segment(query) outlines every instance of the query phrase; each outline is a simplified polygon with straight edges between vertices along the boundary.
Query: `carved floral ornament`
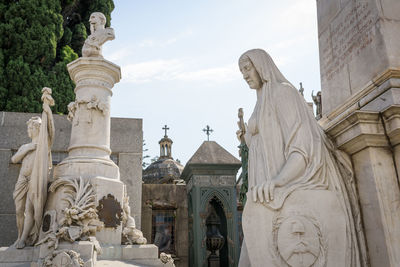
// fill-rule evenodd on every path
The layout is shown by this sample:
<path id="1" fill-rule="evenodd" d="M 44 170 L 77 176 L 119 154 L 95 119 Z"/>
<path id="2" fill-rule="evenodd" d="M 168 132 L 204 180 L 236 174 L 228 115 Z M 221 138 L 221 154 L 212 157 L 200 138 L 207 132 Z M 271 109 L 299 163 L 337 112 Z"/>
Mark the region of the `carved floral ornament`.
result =
<path id="1" fill-rule="evenodd" d="M 104 116 L 109 113 L 109 108 L 106 102 L 104 101 L 98 100 L 96 96 L 94 95 L 93 95 L 90 100 L 80 99 L 82 100 L 77 100 L 68 104 L 68 110 L 69 112 L 67 118 L 70 122 L 72 122 L 79 107 L 88 109 L 89 110 L 97 110 L 101 112 L 103 116 Z M 79 122 L 74 122 L 77 123 Z"/>
<path id="2" fill-rule="evenodd" d="M 273 222 L 272 229 L 271 252 L 277 266 L 304 267 L 322 267 L 326 265 L 327 241 L 323 235 L 323 232 L 318 221 L 312 214 L 308 214 L 304 212 L 295 211 L 291 211 L 284 215 L 278 213 Z"/>
<path id="3" fill-rule="evenodd" d="M 44 261 L 39 260 L 40 266 L 71 266 L 75 267 L 79 266 L 83 266 L 83 262 L 78 253 L 71 250 L 58 250 L 59 241 L 64 241 L 73 242 L 81 240 L 88 240 L 93 243 L 97 252 L 101 253 L 101 248 L 98 242 L 94 236 L 96 232 L 103 228 L 103 223 L 98 220 L 95 208 L 95 194 L 92 186 L 89 181 L 85 181 L 82 177 L 77 178 L 58 178 L 51 184 L 48 190 L 50 194 L 59 194 L 64 197 L 60 200 L 68 204 L 63 210 L 47 210 L 44 216 L 42 226 L 42 238 L 35 246 L 43 245 L 43 250 L 46 254 Z M 57 222 L 57 215 L 62 219 Z M 67 264 L 61 265 L 61 261 Z"/>

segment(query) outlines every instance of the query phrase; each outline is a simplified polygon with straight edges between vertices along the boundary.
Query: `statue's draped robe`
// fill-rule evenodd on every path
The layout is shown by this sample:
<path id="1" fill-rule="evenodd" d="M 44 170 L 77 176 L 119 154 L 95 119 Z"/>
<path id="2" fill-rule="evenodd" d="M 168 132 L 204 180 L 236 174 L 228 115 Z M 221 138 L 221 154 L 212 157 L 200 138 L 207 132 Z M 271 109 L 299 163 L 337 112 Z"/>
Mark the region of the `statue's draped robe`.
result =
<path id="1" fill-rule="evenodd" d="M 274 200 L 263 204 L 272 210 L 276 210 L 281 208 L 289 194 L 296 190 L 311 190 L 315 189 L 336 191 L 346 217 L 346 223 L 348 244 L 351 248 L 345 258 L 351 267 L 363 266 L 366 261 L 364 242 L 357 199 L 354 187 L 351 165 L 340 151 L 335 150 L 332 144 L 316 121 L 310 109 L 300 94 L 284 77 L 277 68 L 270 57 L 263 50 L 250 50 L 246 54 L 250 59 L 264 82 L 253 113 L 249 120 L 245 137 L 249 150 L 249 189 L 256 185 L 261 185 L 277 176 L 292 153 L 298 153 L 302 155 L 306 164 L 305 171 L 295 180 L 282 187 L 276 187 L 274 191 Z"/>
<path id="2" fill-rule="evenodd" d="M 42 121 L 39 134 L 37 146 L 35 153 L 34 165 L 32 170 L 28 193 L 27 197 L 31 202 L 33 206 L 34 224 L 30 234 L 30 237 L 32 241 L 36 240 L 39 234 L 42 221 L 43 211 L 47 197 L 47 187 L 49 174 L 49 170 L 52 166 L 51 157 L 51 148 L 54 126 L 52 125 L 48 125 L 48 115 L 46 112 L 42 112 Z"/>

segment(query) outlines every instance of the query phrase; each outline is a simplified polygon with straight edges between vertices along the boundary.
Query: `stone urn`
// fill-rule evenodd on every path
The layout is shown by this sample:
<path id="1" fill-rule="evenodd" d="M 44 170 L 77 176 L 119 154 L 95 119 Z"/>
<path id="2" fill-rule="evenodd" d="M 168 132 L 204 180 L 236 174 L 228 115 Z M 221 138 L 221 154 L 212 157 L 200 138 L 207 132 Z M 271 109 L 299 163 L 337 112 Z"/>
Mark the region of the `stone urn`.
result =
<path id="1" fill-rule="evenodd" d="M 223 237 L 219 231 L 219 226 L 221 223 L 219 218 L 217 214 L 216 214 L 214 210 L 208 217 L 206 221 L 207 230 L 206 235 L 206 244 L 207 248 L 211 253 L 208 259 L 208 262 L 209 266 L 219 266 L 219 257 L 216 252 L 220 250 L 223 246 L 225 242 L 225 238 Z"/>

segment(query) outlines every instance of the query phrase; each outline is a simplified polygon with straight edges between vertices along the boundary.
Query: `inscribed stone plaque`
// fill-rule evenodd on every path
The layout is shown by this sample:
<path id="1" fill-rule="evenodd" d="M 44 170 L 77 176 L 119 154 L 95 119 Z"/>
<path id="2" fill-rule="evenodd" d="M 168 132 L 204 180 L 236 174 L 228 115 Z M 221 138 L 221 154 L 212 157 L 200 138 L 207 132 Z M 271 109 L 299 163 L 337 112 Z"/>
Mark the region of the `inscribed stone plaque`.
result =
<path id="1" fill-rule="evenodd" d="M 392 40 L 398 31 L 394 25 L 400 26 L 400 22 L 393 22 L 386 18 L 380 4 L 389 0 L 371 0 L 317 0 L 320 59 L 323 111 L 324 115 L 332 111 L 361 90 L 375 77 L 390 67 L 400 67 L 400 49 L 394 50 L 391 45 Z M 399 9 L 399 4 L 393 6 Z M 397 14 L 400 19 L 400 9 Z M 392 10 L 389 16 L 393 16 Z"/>

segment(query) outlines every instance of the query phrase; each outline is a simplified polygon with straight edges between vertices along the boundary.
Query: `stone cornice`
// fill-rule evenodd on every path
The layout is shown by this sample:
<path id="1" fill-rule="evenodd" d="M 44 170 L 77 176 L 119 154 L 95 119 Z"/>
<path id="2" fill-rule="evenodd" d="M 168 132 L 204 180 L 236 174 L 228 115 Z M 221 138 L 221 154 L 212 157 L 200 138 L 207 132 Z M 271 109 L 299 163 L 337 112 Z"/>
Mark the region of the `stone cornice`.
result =
<path id="1" fill-rule="evenodd" d="M 357 110 L 340 121 L 330 126 L 325 132 L 331 137 L 332 137 L 338 148 L 345 151 L 351 155 L 367 147 L 387 147 L 388 143 L 382 123 L 379 112 L 362 111 Z"/>
<path id="2" fill-rule="evenodd" d="M 340 106 L 335 109 L 329 113 L 324 115 L 319 121 L 320 124 L 325 130 L 330 128 L 338 123 L 342 120 L 349 116 L 355 111 L 366 105 L 378 96 L 389 89 L 395 86 L 389 81 L 392 79 L 400 79 L 400 69 L 388 69 L 377 76 L 365 85 L 363 89 L 359 90 L 356 94 L 352 95 L 349 99 Z"/>

